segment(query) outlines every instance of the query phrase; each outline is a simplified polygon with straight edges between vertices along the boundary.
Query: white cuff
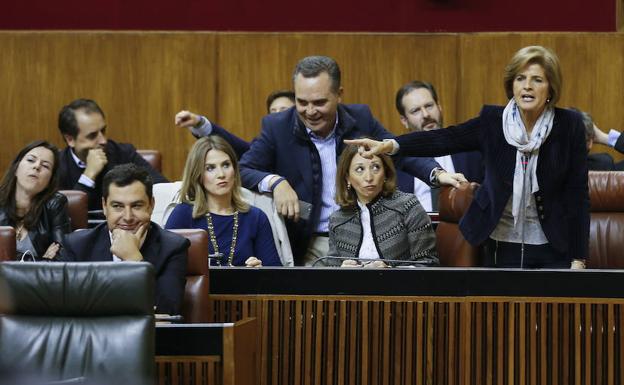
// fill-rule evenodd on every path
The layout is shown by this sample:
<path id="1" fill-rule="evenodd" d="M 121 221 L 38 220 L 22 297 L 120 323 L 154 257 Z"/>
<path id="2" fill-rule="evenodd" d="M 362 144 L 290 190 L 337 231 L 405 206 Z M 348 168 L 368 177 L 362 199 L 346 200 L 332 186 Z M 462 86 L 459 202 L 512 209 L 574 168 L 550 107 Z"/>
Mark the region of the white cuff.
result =
<path id="1" fill-rule="evenodd" d="M 270 188 L 270 180 L 275 177 L 279 177 L 280 176 L 274 174 L 270 174 L 263 178 L 258 185 L 258 188 L 259 192 L 272 192 Z"/>
<path id="2" fill-rule="evenodd" d="M 201 137 L 208 136 L 212 133 L 212 125 L 210 121 L 205 117 L 204 116 L 200 116 L 200 121 L 201 125 L 198 127 L 194 126 L 189 128 L 193 135 L 197 137 Z"/>
<path id="3" fill-rule="evenodd" d="M 390 153 L 387 154 L 389 155 L 393 155 L 397 154 L 400 148 L 398 142 L 394 139 L 384 139 L 383 142 L 391 142 L 393 147 L 393 148 Z"/>
<path id="4" fill-rule="evenodd" d="M 612 129 L 609 131 L 608 138 L 608 144 L 610 147 L 614 147 L 621 134 L 622 133 Z"/>
<path id="5" fill-rule="evenodd" d="M 94 181 L 85 175 L 84 174 L 80 174 L 82 175 L 79 178 L 78 183 L 90 188 L 95 188 L 95 181 Z"/>

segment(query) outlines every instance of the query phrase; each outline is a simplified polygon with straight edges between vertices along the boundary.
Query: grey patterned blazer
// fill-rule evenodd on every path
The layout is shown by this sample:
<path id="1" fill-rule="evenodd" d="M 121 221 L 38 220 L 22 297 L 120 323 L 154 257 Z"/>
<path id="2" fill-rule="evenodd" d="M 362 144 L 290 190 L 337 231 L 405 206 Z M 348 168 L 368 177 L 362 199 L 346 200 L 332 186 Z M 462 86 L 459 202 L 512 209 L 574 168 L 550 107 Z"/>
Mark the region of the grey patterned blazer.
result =
<path id="1" fill-rule="evenodd" d="M 396 191 L 389 197 L 380 197 L 367 205 L 371 218 L 371 224 L 375 245 L 380 256 L 384 259 L 413 261 L 415 265 L 423 265 L 428 266 L 439 265 L 436 249 L 436 242 L 430 219 L 420 204 L 415 195 Z M 329 249 L 328 256 L 333 256 L 351 258 L 357 258 L 362 242 L 362 227 L 360 217 L 360 207 L 352 209 L 341 209 L 333 213 L 330 218 L 329 229 Z M 327 265 L 340 265 L 342 260 L 331 260 Z"/>

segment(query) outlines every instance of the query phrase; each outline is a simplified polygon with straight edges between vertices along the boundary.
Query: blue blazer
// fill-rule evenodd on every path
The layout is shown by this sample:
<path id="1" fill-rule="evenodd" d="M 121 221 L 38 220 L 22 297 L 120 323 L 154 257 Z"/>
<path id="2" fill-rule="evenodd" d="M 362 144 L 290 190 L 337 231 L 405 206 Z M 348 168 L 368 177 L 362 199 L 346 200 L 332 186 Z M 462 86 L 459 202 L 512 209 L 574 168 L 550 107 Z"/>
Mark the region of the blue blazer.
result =
<path id="1" fill-rule="evenodd" d="M 484 176 L 484 167 L 483 160 L 480 153 L 476 151 L 466 152 L 456 153 L 451 155 L 452 160 L 456 173 L 462 173 L 468 181 L 473 182 L 482 183 Z M 397 170 L 397 188 L 401 191 L 414 194 L 414 180 L 412 176 L 402 171 Z"/>
<path id="2" fill-rule="evenodd" d="M 267 175 L 276 174 L 285 177 L 298 195 L 299 199 L 311 203 L 313 208 L 309 221 L 287 222 L 289 236 L 295 258 L 302 258 L 320 217 L 321 199 L 321 164 L 318 152 L 307 134 L 305 126 L 299 119 L 295 107 L 282 112 L 265 116 L 262 121 L 262 129 L 260 135 L 253 140 L 248 151 L 243 154 L 240 164 L 243 187 L 256 190 L 259 182 Z M 340 155 L 344 147 L 343 140 L 366 136 L 379 139 L 394 138 L 372 115 L 368 105 L 345 105 L 339 104 L 338 109 L 338 125 L 336 129 L 336 156 Z M 397 163 L 405 171 L 421 179 L 428 181 L 432 169 L 439 165 L 431 158 L 402 160 Z"/>
<path id="3" fill-rule="evenodd" d="M 537 170 L 537 176 L 540 190 L 534 194 L 541 226 L 551 246 L 571 259 L 584 259 L 588 258 L 589 214 L 587 155 L 582 119 L 577 112 L 556 108 L 553 126 L 550 134 L 540 148 Z M 485 175 L 482 185 L 475 194 L 475 198 L 460 223 L 460 229 L 467 240 L 474 245 L 479 245 L 488 238 L 500 220 L 505 206 L 512 195 L 513 177 L 515 167 L 516 149 L 505 141 L 502 128 L 502 115 L 504 108 L 500 106 L 484 106 L 479 116 L 462 124 L 445 129 L 407 134 L 397 138 L 402 154 L 410 156 L 434 156 L 467 151 L 480 151 L 484 159 Z"/>
<path id="4" fill-rule="evenodd" d="M 190 241 L 181 236 L 163 229 L 156 224 L 152 222 L 140 251 L 145 261 L 149 262 L 154 266 L 156 281 L 155 297 L 156 313 L 180 314 L 185 288 L 187 260 L 187 250 L 190 245 Z M 108 226 L 105 222 L 94 228 L 75 232 L 68 235 L 60 256 L 59 261 L 66 262 L 81 262 L 114 261 L 110 250 L 111 244 Z"/>

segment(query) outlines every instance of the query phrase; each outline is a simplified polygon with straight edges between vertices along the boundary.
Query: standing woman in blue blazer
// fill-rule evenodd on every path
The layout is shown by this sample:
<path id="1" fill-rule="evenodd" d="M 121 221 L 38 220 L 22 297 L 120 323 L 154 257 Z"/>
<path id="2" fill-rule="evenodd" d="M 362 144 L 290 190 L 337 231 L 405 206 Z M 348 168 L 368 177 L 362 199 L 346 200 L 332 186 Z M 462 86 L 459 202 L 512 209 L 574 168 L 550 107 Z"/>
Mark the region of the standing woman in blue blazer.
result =
<path id="1" fill-rule="evenodd" d="M 400 151 L 405 156 L 436 156 L 476 150 L 481 152 L 485 165 L 485 177 L 470 207 L 460 222 L 460 228 L 465 238 L 473 245 L 485 244 L 486 265 L 496 267 L 549 268 L 582 268 L 588 255 L 589 221 L 589 206 L 586 153 L 583 123 L 580 115 L 576 112 L 554 107 L 561 94 L 562 79 L 558 57 L 551 51 L 541 46 L 531 46 L 520 49 L 505 68 L 504 87 L 509 100 L 506 106 L 484 106 L 478 117 L 448 129 L 410 133 L 389 141 L 380 142 L 367 139 L 347 141 L 359 145 L 363 156 Z"/>

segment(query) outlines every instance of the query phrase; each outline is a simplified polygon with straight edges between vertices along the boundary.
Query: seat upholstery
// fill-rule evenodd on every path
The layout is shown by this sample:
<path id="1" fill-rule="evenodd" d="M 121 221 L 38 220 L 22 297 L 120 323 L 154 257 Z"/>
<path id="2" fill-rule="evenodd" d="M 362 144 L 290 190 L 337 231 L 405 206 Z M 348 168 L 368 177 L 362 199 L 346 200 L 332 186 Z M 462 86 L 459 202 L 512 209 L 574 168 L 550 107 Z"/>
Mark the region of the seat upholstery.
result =
<path id="1" fill-rule="evenodd" d="M 436 246 L 441 266 L 456 267 L 468 267 L 481 265 L 479 255 L 479 248 L 472 245 L 466 241 L 459 229 L 459 221 L 467 210 L 473 198 L 474 193 L 479 186 L 477 183 L 463 183 L 459 188 L 449 187 L 442 187 L 439 196 L 439 223 L 436 229 Z"/>
<path id="2" fill-rule="evenodd" d="M 590 214 L 591 219 L 590 226 L 589 259 L 586 264 L 588 268 L 624 268 L 624 172 L 614 171 L 589 171 L 589 178 Z"/>
<path id="3" fill-rule="evenodd" d="M 7 383 L 37 383 L 74 380 L 89 384 L 140 384 L 151 385 L 155 382 L 154 345 L 155 334 L 153 310 L 154 272 L 150 263 L 31 263 L 5 262 L 0 264 L 0 280 L 7 285 L 10 298 L 9 311 L 0 316 L 0 372 Z"/>
<path id="4" fill-rule="evenodd" d="M 66 196 L 68 200 L 67 213 L 70 218 L 72 231 L 79 229 L 86 229 L 88 226 L 88 197 L 85 192 L 78 190 L 60 190 L 59 192 Z"/>
<path id="5" fill-rule="evenodd" d="M 10 226 L 0 226 L 0 261 L 10 261 L 15 259 L 16 253 L 16 236 L 15 229 Z"/>
<path id="6" fill-rule="evenodd" d="M 162 172 L 162 156 L 160 151 L 151 149 L 137 149 L 137 153 L 149 163 L 153 168 L 159 172 Z"/>
<path id="7" fill-rule="evenodd" d="M 209 273 L 208 250 L 208 235 L 206 231 L 201 229 L 176 229 L 171 231 L 185 237 L 190 240 L 191 244 L 188 250 L 186 281 L 185 292 L 182 313 L 185 323 L 201 323 L 210 322 L 212 313 L 209 301 Z"/>

